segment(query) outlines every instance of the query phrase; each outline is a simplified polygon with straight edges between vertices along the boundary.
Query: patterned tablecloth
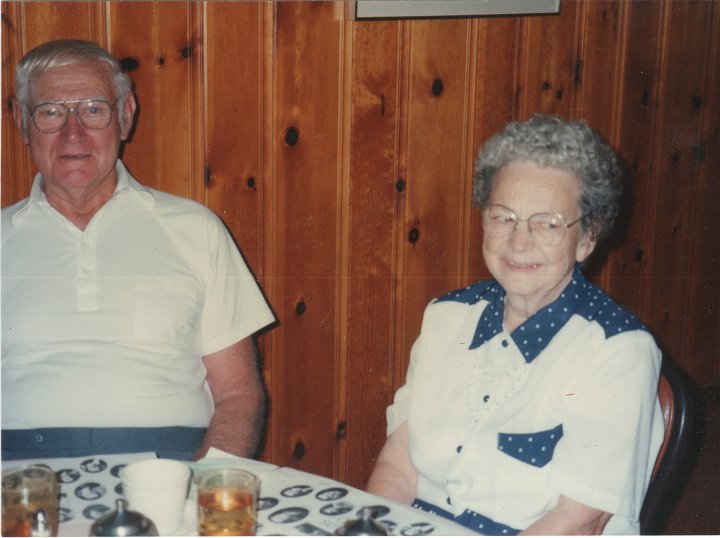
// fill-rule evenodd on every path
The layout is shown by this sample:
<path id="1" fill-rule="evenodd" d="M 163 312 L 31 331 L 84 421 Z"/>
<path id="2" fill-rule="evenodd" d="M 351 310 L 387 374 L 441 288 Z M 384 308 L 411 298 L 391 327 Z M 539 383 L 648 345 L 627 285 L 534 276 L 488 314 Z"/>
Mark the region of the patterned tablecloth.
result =
<path id="1" fill-rule="evenodd" d="M 213 449 L 202 461 L 189 464 L 192 469 L 222 465 L 243 468 L 257 475 L 262 482 L 258 504 L 258 535 L 331 535 L 349 519 L 357 518 L 362 507 L 372 507 L 375 518 L 394 535 L 418 536 L 427 535 L 471 535 L 471 531 L 446 520 L 406 506 L 386 500 L 333 480 L 294 469 L 231 456 Z M 25 463 L 44 463 L 56 471 L 61 484 L 61 494 L 59 508 L 60 536 L 87 536 L 94 519 L 115 508 L 116 500 L 122 496 L 122 486 L 118 472 L 127 463 L 155 457 L 154 453 L 143 453 L 56 459 L 2 462 L 3 469 L 19 466 Z M 186 506 L 184 523 L 177 531 L 176 535 L 196 535 L 196 518 L 195 491 L 191 486 Z"/>

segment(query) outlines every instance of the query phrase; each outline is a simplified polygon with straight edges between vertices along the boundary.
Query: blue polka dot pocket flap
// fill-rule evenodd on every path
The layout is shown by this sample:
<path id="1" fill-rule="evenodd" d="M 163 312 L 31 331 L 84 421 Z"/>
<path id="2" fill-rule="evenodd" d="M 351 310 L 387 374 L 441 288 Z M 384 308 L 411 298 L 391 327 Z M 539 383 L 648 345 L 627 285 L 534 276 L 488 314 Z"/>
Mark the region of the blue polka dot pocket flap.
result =
<path id="1" fill-rule="evenodd" d="M 554 428 L 540 432 L 530 433 L 498 433 L 498 450 L 520 461 L 536 467 L 542 467 L 552 460 L 555 447 L 557 443 L 563 435 L 562 423 Z"/>

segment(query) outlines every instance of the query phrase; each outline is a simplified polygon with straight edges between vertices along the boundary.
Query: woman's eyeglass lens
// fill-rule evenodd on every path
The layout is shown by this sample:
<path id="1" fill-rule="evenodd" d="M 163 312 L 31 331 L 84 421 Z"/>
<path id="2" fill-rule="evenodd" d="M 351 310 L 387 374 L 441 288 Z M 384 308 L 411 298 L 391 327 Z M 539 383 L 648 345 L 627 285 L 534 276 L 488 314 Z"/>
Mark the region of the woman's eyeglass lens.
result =
<path id="1" fill-rule="evenodd" d="M 56 132 L 63 128 L 70 112 L 74 112 L 82 126 L 92 129 L 103 129 L 110 124 L 114 107 L 110 104 L 103 100 L 83 100 L 79 101 L 53 102 L 42 103 L 30 109 L 30 114 L 37 129 L 41 132 L 46 134 Z M 66 105 L 75 104 L 71 107 Z"/>
<path id="2" fill-rule="evenodd" d="M 508 236 L 515 231 L 520 222 L 526 222 L 529 234 L 535 242 L 543 246 L 557 246 L 562 242 L 566 229 L 581 221 L 582 217 L 568 224 L 560 213 L 539 213 L 532 215 L 526 219 L 519 219 L 515 213 L 507 207 L 497 204 L 489 204 L 483 210 L 483 219 L 485 231 L 492 236 L 500 238 Z"/>

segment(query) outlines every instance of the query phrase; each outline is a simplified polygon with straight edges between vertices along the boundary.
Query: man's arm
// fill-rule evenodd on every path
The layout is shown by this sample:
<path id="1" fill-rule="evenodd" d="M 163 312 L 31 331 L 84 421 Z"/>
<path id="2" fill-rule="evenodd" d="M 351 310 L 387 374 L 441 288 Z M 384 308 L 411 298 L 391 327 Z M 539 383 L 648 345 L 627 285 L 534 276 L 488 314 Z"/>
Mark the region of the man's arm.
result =
<path id="1" fill-rule="evenodd" d="M 367 486 L 367 492 L 410 505 L 415 498 L 418 478 L 418 473 L 410 459 L 408 449 L 408 425 L 406 420 L 396 430 L 391 433 L 379 455 L 375 466 L 370 476 Z"/>
<path id="2" fill-rule="evenodd" d="M 207 381 L 213 396 L 215 410 L 204 439 L 194 459 L 202 458 L 211 446 L 237 456 L 250 457 L 255 456 L 265 423 L 265 404 L 266 396 L 258 366 L 258 355 L 251 335 L 220 351 L 207 355 L 203 359 L 207 372 Z"/>
<path id="3" fill-rule="evenodd" d="M 595 509 L 561 495 L 557 506 L 519 534 L 526 535 L 600 535 L 612 514 Z"/>

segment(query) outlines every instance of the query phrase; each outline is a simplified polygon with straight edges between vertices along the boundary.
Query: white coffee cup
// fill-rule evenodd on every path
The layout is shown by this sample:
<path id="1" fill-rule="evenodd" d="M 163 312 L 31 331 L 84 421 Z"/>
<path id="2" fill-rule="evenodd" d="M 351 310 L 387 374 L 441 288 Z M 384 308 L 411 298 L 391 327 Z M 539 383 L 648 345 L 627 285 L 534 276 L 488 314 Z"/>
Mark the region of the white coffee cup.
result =
<path id="1" fill-rule="evenodd" d="M 120 470 L 120 476 L 122 483 L 124 495 L 128 502 L 128 509 L 139 512 L 151 520 L 155 525 L 160 535 L 167 535 L 178 529 L 182 525 L 185 506 L 188 493 L 191 470 L 187 465 L 179 461 L 167 459 L 151 459 L 131 463 Z"/>

